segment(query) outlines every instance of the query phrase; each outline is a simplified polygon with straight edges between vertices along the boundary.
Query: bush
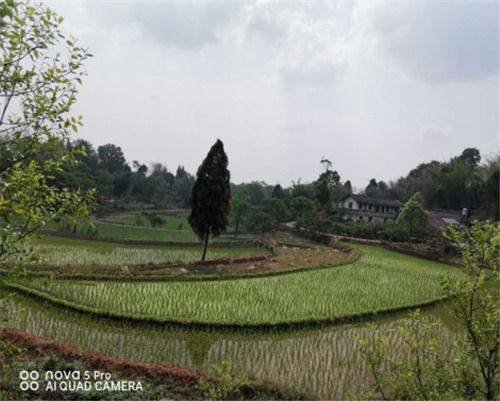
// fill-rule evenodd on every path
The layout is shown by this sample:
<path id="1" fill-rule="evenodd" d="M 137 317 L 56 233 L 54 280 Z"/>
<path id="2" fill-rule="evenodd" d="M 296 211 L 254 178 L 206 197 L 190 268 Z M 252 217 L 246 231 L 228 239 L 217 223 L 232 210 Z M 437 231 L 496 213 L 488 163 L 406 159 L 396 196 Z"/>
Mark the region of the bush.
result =
<path id="1" fill-rule="evenodd" d="M 407 236 L 407 232 L 405 227 L 395 222 L 386 222 L 382 227 L 382 234 L 384 239 L 395 242 L 401 242 L 406 240 Z"/>
<path id="2" fill-rule="evenodd" d="M 151 226 L 151 227 L 155 228 L 159 226 L 162 226 L 166 222 L 164 218 L 156 212 L 147 212 L 145 211 L 140 214 L 148 221 Z"/>
<path id="3" fill-rule="evenodd" d="M 249 384 L 248 378 L 243 374 L 235 369 L 228 361 L 224 360 L 221 364 L 214 367 L 214 372 L 217 378 L 215 381 L 201 380 L 199 384 L 200 389 L 207 399 L 217 401 L 240 398 L 240 388 Z"/>

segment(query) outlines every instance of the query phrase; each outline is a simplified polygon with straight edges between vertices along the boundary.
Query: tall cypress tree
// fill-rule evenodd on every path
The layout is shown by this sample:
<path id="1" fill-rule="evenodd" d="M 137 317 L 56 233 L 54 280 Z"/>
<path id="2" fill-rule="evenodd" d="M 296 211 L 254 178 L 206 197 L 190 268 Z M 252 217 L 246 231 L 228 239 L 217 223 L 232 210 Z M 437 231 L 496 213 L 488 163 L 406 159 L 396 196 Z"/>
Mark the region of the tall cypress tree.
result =
<path id="1" fill-rule="evenodd" d="M 208 153 L 197 172 L 196 180 L 193 187 L 190 201 L 191 205 L 191 212 L 188 218 L 189 223 L 193 230 L 204 243 L 204 246 L 201 260 L 205 260 L 207 250 L 208 242 L 210 235 L 218 237 L 221 232 L 225 230 L 229 222 L 229 213 L 231 204 L 230 175 L 228 168 L 228 159 L 221 141 L 217 140 Z"/>

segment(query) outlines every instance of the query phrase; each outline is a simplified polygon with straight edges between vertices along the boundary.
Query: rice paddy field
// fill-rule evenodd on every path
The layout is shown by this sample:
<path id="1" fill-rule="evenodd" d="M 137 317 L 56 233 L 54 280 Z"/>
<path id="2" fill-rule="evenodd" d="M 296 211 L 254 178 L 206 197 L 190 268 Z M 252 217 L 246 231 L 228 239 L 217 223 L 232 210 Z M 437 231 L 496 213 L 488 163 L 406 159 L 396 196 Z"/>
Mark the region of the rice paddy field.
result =
<path id="1" fill-rule="evenodd" d="M 217 281 L 187 282 L 99 282 L 37 279 L 22 284 L 29 289 L 56 302 L 91 312 L 147 320 L 179 322 L 191 322 L 222 325 L 244 325 L 255 326 L 319 320 L 365 314 L 422 304 L 443 297 L 441 282 L 446 275 L 459 280 L 462 274 L 458 268 L 397 253 L 373 246 L 354 245 L 363 255 L 357 262 L 348 265 L 271 277 Z"/>
<path id="2" fill-rule="evenodd" d="M 97 221 L 94 223 L 97 230 L 97 236 L 104 238 L 135 240 L 148 240 L 161 241 L 184 242 L 199 242 L 199 238 L 195 234 L 190 228 L 181 230 L 172 228 L 153 228 L 145 226 L 136 226 Z M 238 239 L 228 235 L 222 235 L 218 238 L 212 238 L 210 242 L 238 241 Z"/>
<path id="3" fill-rule="evenodd" d="M 187 218 L 187 213 L 180 215 L 176 215 L 161 213 L 157 214 L 163 219 L 163 223 L 157 227 L 165 229 L 184 230 L 191 231 Z M 118 215 L 111 215 L 104 220 L 112 222 L 138 226 L 151 227 L 150 222 L 146 218 L 141 216 L 139 213 L 130 213 L 132 214 Z"/>
<path id="4" fill-rule="evenodd" d="M 72 344 L 84 350 L 90 350 L 121 358 L 149 362 L 175 362 L 184 365 L 209 370 L 224 361 L 228 361 L 251 377 L 297 389 L 319 399 L 357 399 L 371 382 L 369 368 L 356 340 L 356 336 L 368 335 L 370 331 L 366 324 L 352 324 L 311 330 L 277 331 L 258 331 L 204 330 L 184 329 L 155 325 L 140 325 L 95 318 L 39 302 L 17 294 L 11 295 L 5 309 L 5 316 L 8 325 L 19 328 L 31 334 L 45 337 L 52 340 Z M 445 306 L 425 310 L 425 314 L 440 322 L 435 334 L 441 340 L 443 356 L 448 353 L 448 345 L 460 335 L 452 321 L 447 316 Z M 402 338 L 394 327 L 406 318 L 405 313 L 377 320 L 376 325 L 390 338 L 390 357 L 395 358 L 407 352 Z"/>
<path id="5" fill-rule="evenodd" d="M 268 277 L 206 281 L 121 281 L 115 278 L 111 281 L 41 278 L 18 281 L 25 291 L 19 291 L 6 298 L 3 309 L 7 326 L 19 328 L 29 333 L 119 358 L 150 362 L 173 362 L 210 371 L 221 362 L 228 362 L 252 378 L 292 388 L 319 399 L 336 399 L 357 398 L 371 383 L 369 368 L 355 337 L 369 335 L 371 329 L 365 323 L 347 324 L 312 329 L 268 328 L 262 326 L 327 319 L 370 313 L 428 302 L 442 297 L 441 280 L 447 275 L 457 279 L 463 277 L 460 268 L 416 258 L 372 246 L 352 245 L 362 256 L 325 247 L 305 248 L 286 247 L 272 257 L 273 263 L 301 271 Z M 187 262 L 200 259 L 201 246 L 158 246 L 126 245 L 107 242 L 46 236 L 40 236 L 30 241 L 39 263 L 64 271 L 90 265 L 96 273 L 105 266 L 122 267 L 152 263 Z M 397 358 L 407 352 L 405 342 L 394 327 L 406 318 L 404 311 L 375 319 L 375 324 L 389 335 L 391 357 Z M 104 226 L 108 237 L 135 239 L 158 239 L 159 232 L 174 232 L 171 228 L 161 229 L 97 222 Z M 444 356 L 449 352 L 448 346 L 460 334 L 449 319 L 442 319 L 441 305 L 425 312 L 441 322 L 436 328 Z M 210 259 L 267 254 L 264 248 L 243 246 L 219 247 L 212 244 L 207 255 Z M 203 328 L 182 328 L 175 325 L 150 323 L 146 321 L 209 323 Z M 288 244 L 307 245 L 292 237 L 282 235 L 279 240 Z M 42 297 L 34 300 L 26 291 Z M 133 319 L 109 319 L 109 315 Z M 83 276 L 88 269 L 80 268 Z"/>
<path id="6" fill-rule="evenodd" d="M 103 266 L 137 265 L 150 263 L 157 264 L 173 262 L 181 262 L 185 263 L 199 260 L 201 252 L 201 246 L 180 247 L 170 246 L 142 246 L 110 243 L 100 241 L 66 238 L 51 236 L 42 236 L 30 240 L 29 244 L 37 258 L 33 263 L 56 266 L 80 266 L 84 265 Z M 264 255 L 268 252 L 263 248 L 246 246 L 244 247 L 211 247 L 208 252 L 207 259 L 215 259 L 253 255 Z"/>
<path id="7" fill-rule="evenodd" d="M 178 241 L 181 242 L 197 242 L 199 240 L 192 230 L 182 230 L 172 229 L 154 228 L 142 226 L 136 226 L 97 221 L 94 223 L 97 230 L 97 236 L 104 238 L 136 240 Z"/>
<path id="8" fill-rule="evenodd" d="M 112 219 L 100 220 L 93 221 L 96 230 L 95 237 L 106 239 L 134 240 L 147 241 L 157 241 L 180 242 L 198 243 L 199 239 L 191 229 L 185 217 L 178 217 L 166 224 L 165 226 L 153 228 L 146 223 L 139 225 L 125 223 L 130 218 L 122 218 L 126 220 L 121 222 Z M 224 234 L 217 238 L 213 238 L 209 241 L 214 242 L 242 241 L 231 235 Z M 51 231 L 59 231 L 59 227 L 54 223 L 49 223 L 45 228 Z M 180 230 L 178 222 L 186 222 L 186 224 L 182 223 L 182 227 Z"/>

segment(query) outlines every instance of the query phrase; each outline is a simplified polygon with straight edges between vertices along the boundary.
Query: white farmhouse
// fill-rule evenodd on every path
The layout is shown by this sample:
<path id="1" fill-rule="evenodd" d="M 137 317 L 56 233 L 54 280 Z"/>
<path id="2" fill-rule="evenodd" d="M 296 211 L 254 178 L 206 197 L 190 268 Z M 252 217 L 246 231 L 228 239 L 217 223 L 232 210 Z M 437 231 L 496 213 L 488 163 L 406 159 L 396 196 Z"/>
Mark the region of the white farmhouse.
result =
<path id="1" fill-rule="evenodd" d="M 340 201 L 338 206 L 346 211 L 350 218 L 355 221 L 380 222 L 387 222 L 396 218 L 402 205 L 400 201 L 392 199 L 370 197 L 363 195 L 350 194 L 343 197 Z"/>

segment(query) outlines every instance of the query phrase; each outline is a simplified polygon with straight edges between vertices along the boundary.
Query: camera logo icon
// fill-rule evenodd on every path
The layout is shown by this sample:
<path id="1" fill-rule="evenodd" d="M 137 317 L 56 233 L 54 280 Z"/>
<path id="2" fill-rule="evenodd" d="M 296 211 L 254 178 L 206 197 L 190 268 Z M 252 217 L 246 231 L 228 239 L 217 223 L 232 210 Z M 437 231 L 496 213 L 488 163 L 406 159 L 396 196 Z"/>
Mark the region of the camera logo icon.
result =
<path id="1" fill-rule="evenodd" d="M 22 370 L 19 375 L 19 377 L 21 381 L 19 386 L 22 391 L 26 391 L 30 390 L 32 391 L 36 391 L 39 389 L 39 385 L 38 381 L 39 377 L 39 372 L 35 371 L 30 371 Z"/>

